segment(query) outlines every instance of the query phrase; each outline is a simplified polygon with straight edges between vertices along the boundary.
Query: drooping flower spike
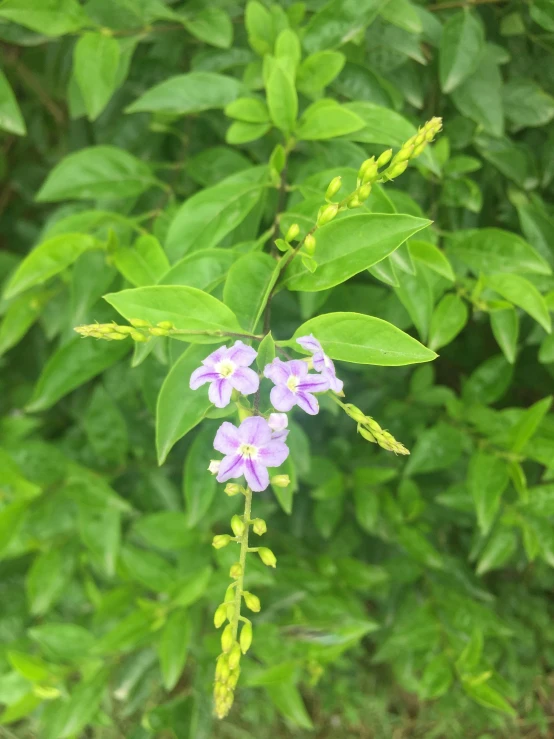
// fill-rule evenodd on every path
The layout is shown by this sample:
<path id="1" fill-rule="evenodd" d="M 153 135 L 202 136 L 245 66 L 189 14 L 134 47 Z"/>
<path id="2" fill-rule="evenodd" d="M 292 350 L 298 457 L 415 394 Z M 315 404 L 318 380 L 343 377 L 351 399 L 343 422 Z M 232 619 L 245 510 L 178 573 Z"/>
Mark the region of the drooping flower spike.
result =
<path id="1" fill-rule="evenodd" d="M 320 342 L 311 334 L 307 336 L 298 338 L 297 343 L 312 354 L 312 361 L 314 369 L 329 381 L 329 388 L 338 394 L 342 393 L 344 382 L 337 378 L 334 363 L 324 352 Z"/>
<path id="2" fill-rule="evenodd" d="M 259 388 L 259 378 L 256 372 L 249 367 L 258 355 L 256 351 L 239 340 L 230 348 L 220 347 L 202 361 L 202 366 L 193 372 L 190 379 L 190 388 L 196 390 L 202 385 L 209 382 L 210 386 L 208 395 L 211 402 L 218 408 L 225 408 L 229 403 L 231 398 L 232 390 L 235 389 L 244 395 L 254 394 Z"/>
<path id="3" fill-rule="evenodd" d="M 307 364 L 299 359 L 285 362 L 276 357 L 272 362 L 264 367 L 264 375 L 273 381 L 275 385 L 272 389 L 270 395 L 271 402 L 274 408 L 279 411 L 290 411 L 294 405 L 297 405 L 308 414 L 315 415 L 319 412 L 318 399 L 312 394 L 327 391 L 330 387 L 328 379 L 320 375 L 309 374 Z"/>
<path id="4" fill-rule="evenodd" d="M 214 441 L 214 448 L 225 455 L 220 464 L 217 478 L 218 482 L 224 482 L 232 478 L 236 479 L 244 475 L 247 483 L 252 491 L 259 492 L 265 490 L 269 484 L 269 474 L 266 467 L 278 467 L 286 460 L 289 454 L 289 449 L 283 441 L 272 437 L 272 430 L 266 420 L 260 416 L 253 416 L 244 420 L 238 428 L 229 422 L 224 422 L 217 431 Z"/>

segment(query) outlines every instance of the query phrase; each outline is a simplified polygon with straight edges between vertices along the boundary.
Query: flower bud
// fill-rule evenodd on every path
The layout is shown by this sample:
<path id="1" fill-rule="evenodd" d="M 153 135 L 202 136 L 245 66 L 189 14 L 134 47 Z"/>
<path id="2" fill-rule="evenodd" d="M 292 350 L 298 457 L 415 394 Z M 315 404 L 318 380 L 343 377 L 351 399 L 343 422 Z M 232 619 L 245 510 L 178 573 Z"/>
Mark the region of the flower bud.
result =
<path id="1" fill-rule="evenodd" d="M 224 604 L 226 611 L 226 616 L 228 621 L 231 622 L 234 616 L 235 610 L 235 606 L 234 602 L 230 602 L 232 603 L 226 603 Z"/>
<path id="2" fill-rule="evenodd" d="M 234 601 L 235 597 L 235 586 L 236 585 L 233 584 L 229 585 L 226 591 L 224 599 L 224 603 L 229 603 Z"/>
<path id="3" fill-rule="evenodd" d="M 367 418 L 363 412 L 358 408 L 352 404 L 345 404 L 344 409 L 349 417 L 356 421 L 358 423 L 366 423 Z"/>
<path id="4" fill-rule="evenodd" d="M 125 334 L 118 333 L 114 331 L 107 334 L 106 333 L 107 338 L 111 339 L 112 340 L 125 340 L 128 336 Z"/>
<path id="5" fill-rule="evenodd" d="M 271 550 L 265 547 L 261 547 L 258 549 L 258 553 L 263 563 L 267 566 L 275 568 L 277 560 L 275 556 Z"/>
<path id="6" fill-rule="evenodd" d="M 135 318 L 130 320 L 130 324 L 134 327 L 139 328 L 145 328 L 150 326 L 149 322 L 145 320 L 137 318 Z"/>
<path id="7" fill-rule="evenodd" d="M 241 650 L 238 643 L 235 642 L 232 647 L 229 653 L 228 661 L 230 670 L 232 671 L 237 668 L 240 662 L 241 656 Z"/>
<path id="8" fill-rule="evenodd" d="M 240 648 L 243 654 L 246 654 L 251 645 L 253 635 L 252 630 L 252 626 L 250 622 L 245 622 L 241 630 L 240 637 Z"/>
<path id="9" fill-rule="evenodd" d="M 88 334 L 89 337 L 100 339 L 104 339 L 104 335 L 100 332 L 96 331 L 90 331 Z"/>
<path id="10" fill-rule="evenodd" d="M 315 251 L 316 247 L 316 240 L 313 234 L 308 234 L 305 238 L 304 243 L 304 247 L 308 254 L 312 255 Z"/>
<path id="11" fill-rule="evenodd" d="M 362 204 L 361 203 L 358 197 L 357 193 L 356 193 L 351 196 L 347 202 L 347 206 L 349 209 L 353 209 L 360 206 Z"/>
<path id="12" fill-rule="evenodd" d="M 340 189 L 342 185 L 342 180 L 341 176 L 337 176 L 332 179 L 327 188 L 325 196 L 326 200 L 331 200 L 334 196 Z"/>
<path id="13" fill-rule="evenodd" d="M 424 141 L 424 142 L 419 145 L 416 145 L 413 152 L 412 158 L 415 158 L 421 155 L 421 154 L 426 147 L 428 143 Z"/>
<path id="14" fill-rule="evenodd" d="M 228 658 L 226 654 L 223 654 L 218 657 L 216 664 L 216 668 L 215 675 L 217 681 L 225 682 L 230 672 L 228 665 Z"/>
<path id="15" fill-rule="evenodd" d="M 215 549 L 220 549 L 228 545 L 231 540 L 231 536 L 227 534 L 213 536 L 212 545 Z"/>
<path id="16" fill-rule="evenodd" d="M 237 667 L 230 675 L 227 681 L 227 684 L 230 690 L 233 690 L 236 686 L 237 685 L 240 674 L 240 667 Z"/>
<path id="17" fill-rule="evenodd" d="M 389 149 L 385 151 L 378 157 L 377 162 L 378 169 L 388 164 L 392 157 L 392 149 Z"/>
<path id="18" fill-rule="evenodd" d="M 210 465 L 209 463 L 208 471 L 213 475 L 217 475 L 219 471 L 221 460 L 210 460 Z"/>
<path id="19" fill-rule="evenodd" d="M 242 492 L 243 492 L 243 487 L 236 483 L 228 483 L 225 488 L 224 491 L 228 496 L 233 496 Z"/>
<path id="20" fill-rule="evenodd" d="M 287 488 L 290 484 L 290 477 L 285 474 L 281 475 L 276 475 L 271 478 L 271 484 L 277 487 L 282 488 Z"/>
<path id="21" fill-rule="evenodd" d="M 268 420 L 268 425 L 272 431 L 278 432 L 282 431 L 287 428 L 288 424 L 288 416 L 284 413 L 270 413 Z"/>
<path id="22" fill-rule="evenodd" d="M 243 535 L 245 528 L 244 522 L 240 516 L 234 515 L 231 520 L 231 527 L 235 536 L 240 537 Z"/>
<path id="23" fill-rule="evenodd" d="M 371 179 L 377 174 L 377 165 L 375 161 L 375 157 L 371 157 L 363 162 L 358 172 L 358 179 L 364 184 Z"/>
<path id="24" fill-rule="evenodd" d="M 331 204 L 322 207 L 318 215 L 317 222 L 317 226 L 323 226 L 329 223 L 334 219 L 338 212 L 338 204 Z"/>
<path id="25" fill-rule="evenodd" d="M 169 333 L 167 329 L 156 327 L 154 327 L 149 329 L 150 334 L 156 336 L 167 336 L 170 334 Z"/>
<path id="26" fill-rule="evenodd" d="M 132 340 L 142 343 L 148 342 L 150 339 L 150 337 L 143 334 L 137 331 L 133 331 L 130 335 Z"/>
<path id="27" fill-rule="evenodd" d="M 372 433 L 367 429 L 360 426 L 359 428 L 358 426 L 358 431 L 363 438 L 372 443 L 376 443 L 376 440 Z"/>
<path id="28" fill-rule="evenodd" d="M 236 562 L 231 566 L 230 571 L 230 577 L 234 579 L 237 579 L 241 577 L 243 573 L 243 569 L 241 564 L 239 563 L 241 562 Z"/>
<path id="29" fill-rule="evenodd" d="M 260 536 L 266 533 L 267 529 L 266 522 L 260 518 L 256 518 L 253 522 L 253 526 L 252 526 L 254 533 Z"/>
<path id="30" fill-rule="evenodd" d="M 222 652 L 226 653 L 230 652 L 233 646 L 234 642 L 232 628 L 231 624 L 228 624 L 223 631 L 221 637 L 221 642 Z"/>
<path id="31" fill-rule="evenodd" d="M 299 225 L 297 223 L 293 223 L 289 228 L 286 234 L 285 239 L 287 243 L 292 241 L 296 239 L 300 231 Z"/>
<path id="32" fill-rule="evenodd" d="M 214 622 L 215 628 L 220 628 L 226 620 L 226 605 L 221 603 L 216 610 L 214 616 Z"/>
<path id="33" fill-rule="evenodd" d="M 398 164 L 405 161 L 407 162 L 412 156 L 414 149 L 414 145 L 412 144 L 407 147 L 405 146 L 396 154 L 393 160 L 392 165 L 393 167 Z"/>
<path id="34" fill-rule="evenodd" d="M 367 183 L 358 189 L 357 196 L 359 202 L 362 203 L 368 198 L 371 193 L 372 188 L 371 183 Z"/>
<path id="35" fill-rule="evenodd" d="M 170 330 L 174 328 L 173 323 L 170 321 L 163 321 L 156 323 L 157 327 L 164 329 Z"/>
<path id="36" fill-rule="evenodd" d="M 243 591 L 243 596 L 247 607 L 252 611 L 257 613 L 261 610 L 261 606 L 260 599 L 255 595 L 247 591 Z"/>
<path id="37" fill-rule="evenodd" d="M 130 326 L 121 326 L 117 325 L 115 326 L 114 327 L 115 331 L 122 334 L 129 334 L 133 333 L 133 328 Z"/>
<path id="38" fill-rule="evenodd" d="M 408 161 L 404 161 L 397 163 L 393 164 L 389 169 L 386 174 L 388 179 L 392 179 L 400 175 L 406 170 L 408 165 Z"/>

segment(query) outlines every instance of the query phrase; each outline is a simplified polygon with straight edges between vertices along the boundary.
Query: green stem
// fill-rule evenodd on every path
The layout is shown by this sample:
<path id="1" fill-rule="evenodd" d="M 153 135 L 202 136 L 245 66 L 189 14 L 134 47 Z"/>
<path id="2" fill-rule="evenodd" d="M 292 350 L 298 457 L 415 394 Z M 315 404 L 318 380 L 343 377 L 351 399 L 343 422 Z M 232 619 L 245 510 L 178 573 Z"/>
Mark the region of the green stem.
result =
<path id="1" fill-rule="evenodd" d="M 246 489 L 245 496 L 244 522 L 245 526 L 244 531 L 240 540 L 240 553 L 239 560 L 241 567 L 241 574 L 237 581 L 235 593 L 234 610 L 233 617 L 231 622 L 234 641 L 238 640 L 237 639 L 243 588 L 246 556 L 248 549 L 248 544 L 250 524 L 252 497 L 252 492 L 248 486 Z"/>

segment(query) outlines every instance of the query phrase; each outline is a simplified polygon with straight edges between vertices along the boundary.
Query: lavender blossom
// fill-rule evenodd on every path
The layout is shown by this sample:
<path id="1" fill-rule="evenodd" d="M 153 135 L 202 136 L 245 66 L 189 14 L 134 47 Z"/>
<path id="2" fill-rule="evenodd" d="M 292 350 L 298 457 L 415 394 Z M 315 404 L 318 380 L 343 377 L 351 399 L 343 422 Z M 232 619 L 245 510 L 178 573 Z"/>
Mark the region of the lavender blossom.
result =
<path id="1" fill-rule="evenodd" d="M 275 440 L 285 441 L 289 433 L 288 427 L 288 416 L 284 413 L 270 413 L 268 420 L 268 424 L 272 431 L 272 439 Z"/>
<path id="2" fill-rule="evenodd" d="M 254 394 L 258 390 L 259 384 L 259 378 L 256 372 L 248 367 L 256 359 L 257 353 L 253 348 L 246 345 L 241 341 L 236 341 L 232 348 L 220 347 L 202 361 L 202 366 L 193 372 L 190 379 L 190 388 L 195 390 L 209 381 L 210 385 L 208 396 L 211 402 L 218 408 L 225 408 L 229 403 L 231 398 L 232 390 L 235 389 L 244 395 Z"/>
<path id="3" fill-rule="evenodd" d="M 229 422 L 223 422 L 216 434 L 214 441 L 214 448 L 225 455 L 221 462 L 217 478 L 218 482 L 224 482 L 232 478 L 236 479 L 244 475 L 251 490 L 257 492 L 265 490 L 269 484 L 269 474 L 266 467 L 278 467 L 285 461 L 289 454 L 289 449 L 283 441 L 272 437 L 272 430 L 266 420 L 260 416 L 253 416 L 244 420 L 238 428 Z"/>
<path id="4" fill-rule="evenodd" d="M 271 391 L 270 397 L 273 407 L 279 411 L 290 411 L 294 405 L 298 405 L 302 410 L 311 415 L 316 415 L 320 409 L 317 399 L 312 393 L 327 391 L 330 386 L 329 379 L 320 375 L 308 374 L 307 364 L 300 360 L 284 362 L 278 358 L 264 368 L 264 375 L 273 381 L 275 386 Z"/>
<path id="5" fill-rule="evenodd" d="M 343 382 L 337 378 L 334 363 L 324 352 L 320 343 L 311 333 L 310 335 L 297 339 L 297 343 L 301 345 L 303 348 L 312 353 L 312 361 L 314 369 L 329 381 L 329 387 L 336 393 L 341 393 L 343 389 Z"/>

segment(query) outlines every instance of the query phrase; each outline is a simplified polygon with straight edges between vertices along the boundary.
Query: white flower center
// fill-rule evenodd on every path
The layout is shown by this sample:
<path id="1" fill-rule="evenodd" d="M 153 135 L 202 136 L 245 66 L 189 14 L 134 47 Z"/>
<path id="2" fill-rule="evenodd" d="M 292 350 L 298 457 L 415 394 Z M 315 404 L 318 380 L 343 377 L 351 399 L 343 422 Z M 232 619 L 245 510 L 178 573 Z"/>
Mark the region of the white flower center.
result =
<path id="1" fill-rule="evenodd" d="M 229 359 L 224 359 L 215 365 L 215 370 L 221 377 L 226 378 L 232 376 L 236 368 L 236 364 Z"/>
<path id="2" fill-rule="evenodd" d="M 295 393 L 297 392 L 297 388 L 299 381 L 298 377 L 294 375 L 291 375 L 288 379 L 286 383 L 287 388 L 292 392 Z"/>
<path id="3" fill-rule="evenodd" d="M 239 448 L 240 455 L 247 459 L 256 459 L 258 455 L 258 448 L 253 445 L 244 443 Z"/>

